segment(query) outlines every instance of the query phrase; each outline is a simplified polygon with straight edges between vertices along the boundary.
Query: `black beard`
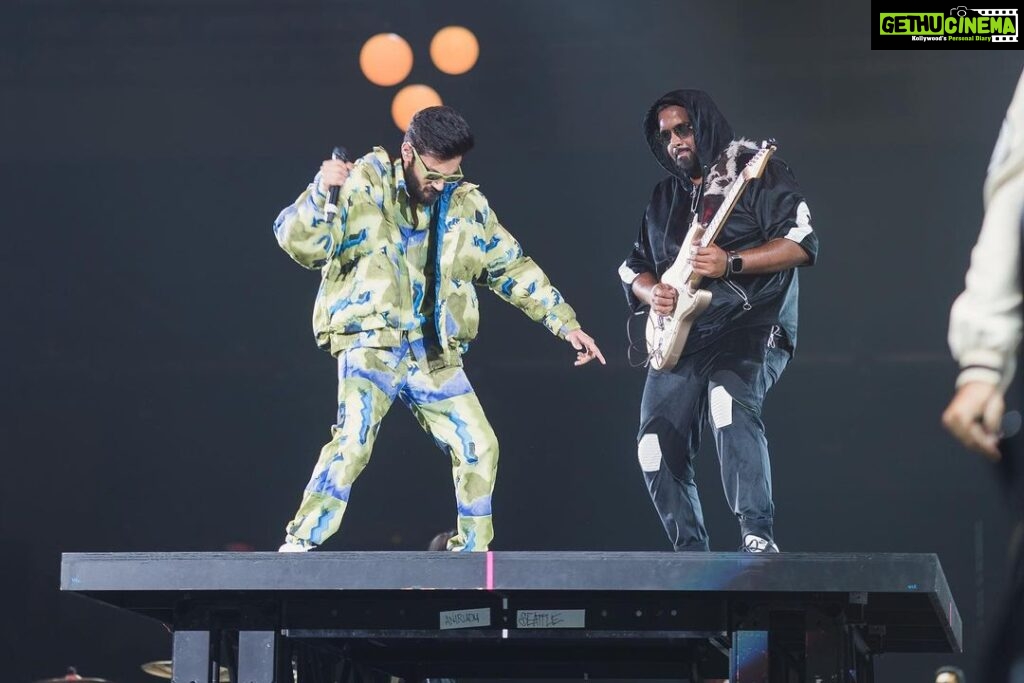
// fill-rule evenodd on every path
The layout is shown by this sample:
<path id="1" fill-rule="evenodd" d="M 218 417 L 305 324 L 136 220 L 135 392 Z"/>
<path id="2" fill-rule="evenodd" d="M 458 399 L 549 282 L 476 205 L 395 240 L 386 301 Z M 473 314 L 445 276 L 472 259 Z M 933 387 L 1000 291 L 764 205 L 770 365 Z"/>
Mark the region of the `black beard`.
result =
<path id="1" fill-rule="evenodd" d="M 431 205 L 437 200 L 439 193 L 432 189 L 428 195 L 424 190 L 423 186 L 413 173 L 411 166 L 405 166 L 404 168 L 408 194 L 415 203 L 423 205 Z"/>
<path id="2" fill-rule="evenodd" d="M 686 157 L 674 159 L 674 163 L 687 177 L 692 179 L 701 177 L 701 166 L 695 154 L 692 153 Z"/>

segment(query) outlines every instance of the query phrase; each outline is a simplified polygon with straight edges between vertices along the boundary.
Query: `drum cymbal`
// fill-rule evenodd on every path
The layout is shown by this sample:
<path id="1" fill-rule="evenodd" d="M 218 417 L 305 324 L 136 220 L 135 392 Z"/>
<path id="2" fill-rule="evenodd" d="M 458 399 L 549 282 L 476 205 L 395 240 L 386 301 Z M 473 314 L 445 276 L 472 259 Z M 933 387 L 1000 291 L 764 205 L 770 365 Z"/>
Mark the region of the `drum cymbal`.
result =
<path id="1" fill-rule="evenodd" d="M 141 669 L 146 673 L 162 679 L 172 679 L 172 660 L 160 660 L 142 664 Z M 221 666 L 220 669 L 219 683 L 230 683 L 230 677 L 228 668 Z M 62 683 L 67 683 L 62 680 L 61 678 Z"/>
<path id="2" fill-rule="evenodd" d="M 36 680 L 34 683 L 111 683 L 110 681 L 101 678 L 87 677 L 82 677 L 75 674 L 68 674 L 70 675 L 53 678 Z"/>

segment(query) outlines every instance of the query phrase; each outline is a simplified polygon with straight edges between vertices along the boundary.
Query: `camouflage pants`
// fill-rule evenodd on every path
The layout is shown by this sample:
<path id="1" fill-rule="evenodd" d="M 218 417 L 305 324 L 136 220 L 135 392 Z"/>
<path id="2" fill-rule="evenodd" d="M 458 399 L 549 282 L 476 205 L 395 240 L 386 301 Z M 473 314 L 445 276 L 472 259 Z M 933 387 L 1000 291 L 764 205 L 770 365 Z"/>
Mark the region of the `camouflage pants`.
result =
<path id="1" fill-rule="evenodd" d="M 413 411 L 421 425 L 451 458 L 457 508 L 457 534 L 447 542 L 449 551 L 486 551 L 492 538 L 491 499 L 495 481 L 498 452 L 496 437 L 462 368 L 452 367 L 427 372 L 417 359 L 424 356 L 413 351 L 422 349 L 422 339 L 414 342 L 405 341 L 398 349 L 355 348 L 344 351 L 338 356 L 339 385 L 337 422 L 332 428 L 333 439 L 323 447 L 295 517 L 287 526 L 287 541 L 308 546 L 319 545 L 338 530 L 347 506 L 352 485 L 367 463 L 382 419 L 397 397 Z"/>

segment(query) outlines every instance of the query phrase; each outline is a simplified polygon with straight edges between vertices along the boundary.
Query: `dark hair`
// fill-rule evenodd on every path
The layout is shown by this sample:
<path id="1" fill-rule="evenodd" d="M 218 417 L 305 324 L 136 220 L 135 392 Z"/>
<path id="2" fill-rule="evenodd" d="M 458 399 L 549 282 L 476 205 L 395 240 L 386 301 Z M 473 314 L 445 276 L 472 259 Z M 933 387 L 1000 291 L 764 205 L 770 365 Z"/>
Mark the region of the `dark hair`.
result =
<path id="1" fill-rule="evenodd" d="M 444 161 L 464 155 L 474 147 L 474 139 L 467 122 L 456 110 L 447 106 L 434 106 L 425 108 L 414 115 L 406 132 L 405 139 L 421 154 L 428 154 Z"/>
<path id="2" fill-rule="evenodd" d="M 937 669 L 935 673 L 936 680 L 940 675 L 945 673 L 952 674 L 957 677 L 957 683 L 966 683 L 965 673 L 959 668 L 954 666 L 950 666 L 943 666 Z"/>
<path id="3" fill-rule="evenodd" d="M 672 107 L 678 107 L 686 111 L 688 116 L 690 116 L 689 109 L 683 104 L 679 102 L 663 99 L 656 104 L 655 115 L 659 115 L 663 110 Z"/>

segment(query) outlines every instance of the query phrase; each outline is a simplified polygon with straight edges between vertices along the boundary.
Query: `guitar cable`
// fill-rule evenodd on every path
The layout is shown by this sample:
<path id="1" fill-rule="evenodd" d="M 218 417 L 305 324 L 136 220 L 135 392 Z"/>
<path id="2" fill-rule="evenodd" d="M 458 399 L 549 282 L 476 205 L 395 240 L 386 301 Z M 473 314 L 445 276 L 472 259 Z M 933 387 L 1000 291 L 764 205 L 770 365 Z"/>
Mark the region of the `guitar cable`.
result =
<path id="1" fill-rule="evenodd" d="M 643 347 L 637 345 L 633 338 L 631 328 L 633 319 L 640 316 L 644 316 L 649 313 L 645 310 L 642 310 L 629 314 L 626 321 L 626 331 L 629 344 L 627 348 L 627 360 L 630 366 L 635 368 L 648 366 L 651 358 L 651 353 L 645 353 L 646 340 Z M 643 360 L 639 362 L 635 362 L 633 354 L 634 350 L 644 354 Z"/>

